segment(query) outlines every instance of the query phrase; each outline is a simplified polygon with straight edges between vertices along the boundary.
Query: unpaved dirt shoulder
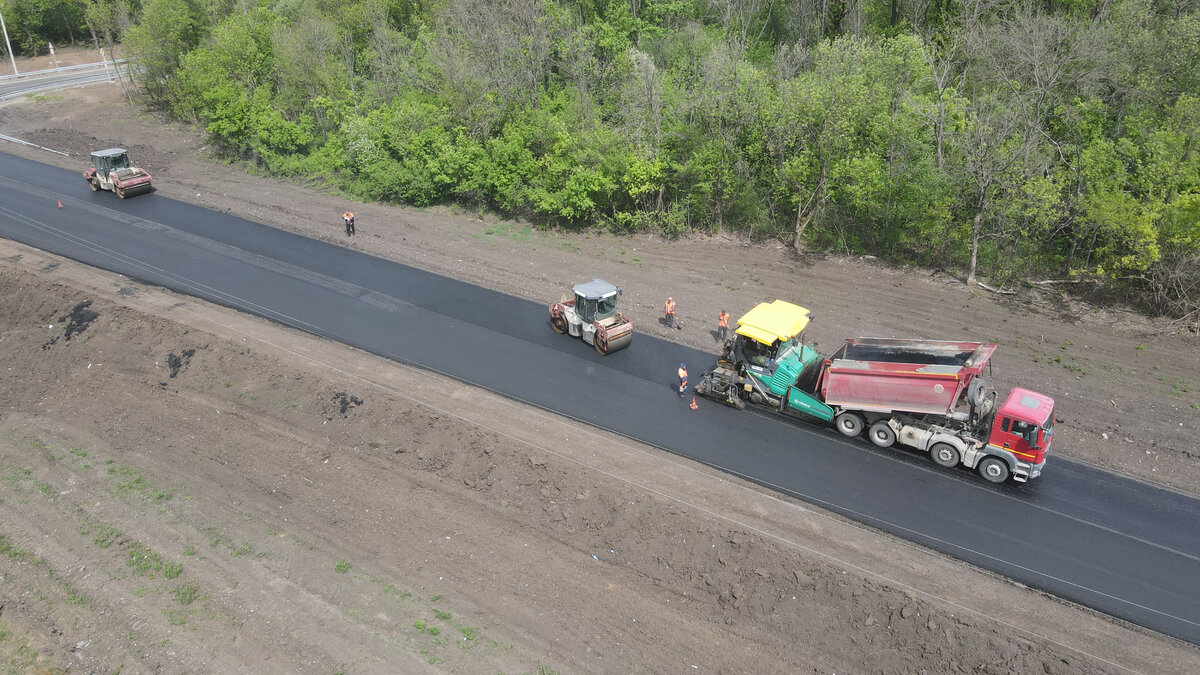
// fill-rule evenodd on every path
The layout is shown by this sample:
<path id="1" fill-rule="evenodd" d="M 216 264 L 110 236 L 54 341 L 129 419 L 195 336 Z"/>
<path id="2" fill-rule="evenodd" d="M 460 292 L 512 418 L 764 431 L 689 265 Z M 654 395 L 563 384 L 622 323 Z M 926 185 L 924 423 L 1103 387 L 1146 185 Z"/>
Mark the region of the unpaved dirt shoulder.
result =
<path id="1" fill-rule="evenodd" d="M 413 672 L 425 668 L 528 673 L 540 664 L 571 672 L 672 671 L 682 663 L 717 672 L 979 671 L 1004 672 L 1186 672 L 1200 666 L 1196 650 L 1095 615 L 614 436 L 325 341 L 8 243 L 0 245 L 5 363 L 0 400 L 0 495 L 7 549 L 0 592 L 11 644 L 31 645 L 44 664 L 123 668 L 123 672 L 183 671 Z M 62 319 L 78 319 L 69 339 Z"/>

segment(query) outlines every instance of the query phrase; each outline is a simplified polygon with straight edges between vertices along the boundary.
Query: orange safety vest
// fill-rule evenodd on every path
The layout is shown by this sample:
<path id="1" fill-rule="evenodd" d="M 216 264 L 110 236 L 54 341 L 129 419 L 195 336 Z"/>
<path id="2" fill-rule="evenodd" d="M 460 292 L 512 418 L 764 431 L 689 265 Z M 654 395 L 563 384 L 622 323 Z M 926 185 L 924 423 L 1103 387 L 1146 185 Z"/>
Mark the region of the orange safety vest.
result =
<path id="1" fill-rule="evenodd" d="M 343 219 L 348 221 L 353 219 L 354 218 L 354 214 L 350 212 L 345 212 L 343 215 Z"/>
<path id="2" fill-rule="evenodd" d="M 718 328 L 728 328 L 728 324 L 729 314 L 724 312 L 719 314 Z"/>
<path id="3" fill-rule="evenodd" d="M 688 374 L 686 368 L 678 368 L 678 376 L 680 380 L 684 383 L 686 383 L 688 378 Z"/>
<path id="4" fill-rule="evenodd" d="M 675 303 L 669 299 L 665 304 L 665 313 L 669 315 L 674 314 L 675 310 Z"/>

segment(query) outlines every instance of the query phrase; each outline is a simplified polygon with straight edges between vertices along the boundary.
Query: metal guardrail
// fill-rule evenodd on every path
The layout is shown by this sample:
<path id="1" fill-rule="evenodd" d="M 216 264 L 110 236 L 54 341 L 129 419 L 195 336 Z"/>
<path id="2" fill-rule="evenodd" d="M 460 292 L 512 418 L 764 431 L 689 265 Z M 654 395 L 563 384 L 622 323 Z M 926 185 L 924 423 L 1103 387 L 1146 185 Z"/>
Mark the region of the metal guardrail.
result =
<path id="1" fill-rule="evenodd" d="M 119 64 L 125 63 L 125 59 L 119 59 L 115 60 L 108 60 L 86 64 L 82 64 L 27 72 L 0 76 L 0 83 L 20 79 L 44 77 L 65 72 L 84 69 L 97 68 L 101 68 L 106 66 L 115 67 Z"/>
<path id="2" fill-rule="evenodd" d="M 44 147 L 21 139 L 0 134 L 0 140 L 16 143 L 22 145 L 39 149 L 64 156 L 69 156 L 69 153 Z"/>
<path id="3" fill-rule="evenodd" d="M 70 67 L 59 70 L 37 71 L 44 74 L 37 77 L 14 77 L 0 78 L 0 104 L 41 92 L 53 91 L 92 84 L 116 81 L 120 67 L 125 64 L 125 59 L 115 61 L 103 62 Z M 91 70 L 84 71 L 85 66 Z"/>
<path id="4" fill-rule="evenodd" d="M 95 73 L 65 80 L 58 80 L 36 84 L 31 83 L 27 86 L 7 91 L 0 92 L 0 101 L 7 101 L 13 98 L 19 98 L 40 92 L 50 91 L 96 83 L 106 83 L 115 81 L 115 76 L 104 72 Z"/>

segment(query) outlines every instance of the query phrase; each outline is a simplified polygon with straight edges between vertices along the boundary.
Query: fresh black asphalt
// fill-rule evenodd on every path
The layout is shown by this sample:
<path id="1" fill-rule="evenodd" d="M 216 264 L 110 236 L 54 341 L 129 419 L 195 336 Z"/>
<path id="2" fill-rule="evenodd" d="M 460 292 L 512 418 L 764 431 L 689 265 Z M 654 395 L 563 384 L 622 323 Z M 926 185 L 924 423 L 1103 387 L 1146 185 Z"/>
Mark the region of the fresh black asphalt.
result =
<path id="1" fill-rule="evenodd" d="M 1200 501 L 1052 456 L 1042 477 L 1026 485 L 991 486 L 967 471 L 941 469 L 922 456 L 895 450 L 877 450 L 864 440 L 848 440 L 823 427 L 759 412 L 741 412 L 701 399 L 699 411 L 691 411 L 674 390 L 676 366 L 686 361 L 695 380 L 715 356 L 637 333 L 630 348 L 602 358 L 581 341 L 551 332 L 545 306 L 168 198 L 158 192 L 121 201 L 109 192 L 91 193 L 81 175 L 0 153 L 0 236 L 88 264 L 254 314 L 405 363 L 444 374 L 705 463 L 1057 595 L 1200 646 Z M 338 231 L 341 223 L 333 211 L 311 216 Z M 1069 405 L 1060 402 L 1060 415 L 1070 415 Z"/>

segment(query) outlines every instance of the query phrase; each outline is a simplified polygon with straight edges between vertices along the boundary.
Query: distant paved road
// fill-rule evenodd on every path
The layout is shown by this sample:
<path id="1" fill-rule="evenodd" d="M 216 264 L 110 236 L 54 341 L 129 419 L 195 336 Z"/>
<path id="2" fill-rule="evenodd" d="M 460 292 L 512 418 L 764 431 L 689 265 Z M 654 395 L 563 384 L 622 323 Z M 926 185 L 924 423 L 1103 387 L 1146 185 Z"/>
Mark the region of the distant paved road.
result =
<path id="1" fill-rule="evenodd" d="M 0 77 L 0 102 L 23 98 L 28 95 L 67 88 L 115 81 L 116 75 L 112 62 L 106 69 L 103 63 L 96 63 L 62 68 L 51 71 L 37 71 Z"/>
<path id="2" fill-rule="evenodd" d="M 844 439 L 830 430 L 761 413 L 742 412 L 709 403 L 694 413 L 674 393 L 674 367 L 685 360 L 696 373 L 710 366 L 714 356 L 639 334 L 629 349 L 602 358 L 584 343 L 551 332 L 545 306 L 153 194 L 121 201 L 110 193 L 91 193 L 79 175 L 0 153 L 0 236 L 112 271 L 264 317 L 406 363 L 429 369 L 695 459 L 1046 591 L 1200 646 L 1200 502 L 1052 456 L 1044 476 L 1027 485 L 991 486 L 966 471 L 941 470 L 923 457 Z"/>

